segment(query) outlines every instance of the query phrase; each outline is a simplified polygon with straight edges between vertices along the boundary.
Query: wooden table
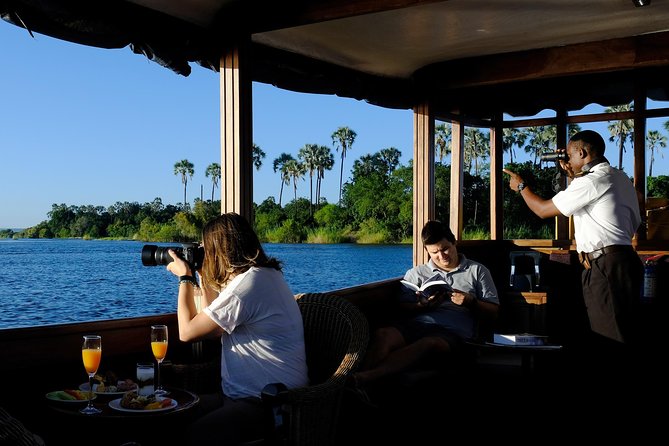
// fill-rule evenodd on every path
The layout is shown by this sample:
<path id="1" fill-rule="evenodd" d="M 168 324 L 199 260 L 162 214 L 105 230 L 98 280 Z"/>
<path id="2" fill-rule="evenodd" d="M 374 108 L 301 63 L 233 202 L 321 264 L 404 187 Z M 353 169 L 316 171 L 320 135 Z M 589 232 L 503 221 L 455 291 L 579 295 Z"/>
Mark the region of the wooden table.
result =
<path id="1" fill-rule="evenodd" d="M 177 407 L 163 411 L 145 411 L 129 412 L 116 410 L 109 406 L 109 402 L 119 397 L 100 395 L 94 400 L 94 406 L 102 410 L 101 414 L 91 415 L 80 414 L 79 410 L 86 404 L 51 402 L 47 403 L 53 418 L 47 444 L 92 445 L 118 446 L 126 442 L 136 442 L 144 446 L 173 444 L 185 430 L 192 418 L 193 410 L 199 403 L 199 395 L 183 389 L 167 387 L 169 393 L 166 397 L 177 400 Z"/>
<path id="2" fill-rule="evenodd" d="M 532 376 L 535 372 L 535 362 L 537 356 L 551 354 L 554 352 L 559 352 L 563 350 L 563 346 L 554 344 L 547 345 L 525 346 L 499 344 L 491 342 L 485 342 L 481 343 L 469 343 L 480 349 L 511 356 L 519 356 L 520 358 L 522 373 L 526 376 Z"/>

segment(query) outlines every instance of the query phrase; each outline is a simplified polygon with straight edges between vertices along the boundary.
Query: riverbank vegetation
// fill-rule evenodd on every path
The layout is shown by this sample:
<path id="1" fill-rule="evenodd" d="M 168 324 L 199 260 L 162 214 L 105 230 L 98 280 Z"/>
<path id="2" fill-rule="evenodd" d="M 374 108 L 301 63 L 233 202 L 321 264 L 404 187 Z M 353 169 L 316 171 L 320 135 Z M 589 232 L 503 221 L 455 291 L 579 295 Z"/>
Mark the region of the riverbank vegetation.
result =
<path id="1" fill-rule="evenodd" d="M 278 203 L 272 195 L 254 206 L 254 226 L 262 241 L 274 243 L 410 243 L 412 239 L 412 208 L 413 171 L 411 161 L 406 165 L 400 164 L 401 152 L 393 146 L 354 160 L 349 181 L 343 183 L 343 169 L 339 176 L 339 202 L 331 203 L 321 196 L 321 184 L 326 172 L 334 167 L 334 155 L 329 147 L 312 144 L 307 144 L 299 150 L 296 158 L 285 152 L 272 162 L 280 184 Z M 192 205 L 187 200 L 186 187 L 195 170 L 193 164 L 185 159 L 174 164 L 174 175 L 179 177 L 184 187 L 184 202 L 179 204 L 164 204 L 159 197 L 148 203 L 118 202 L 110 206 L 53 204 L 46 220 L 33 227 L 16 232 L 10 229 L 0 230 L 0 238 L 95 238 L 130 239 L 155 242 L 179 242 L 199 240 L 202 227 L 206 222 L 220 213 L 220 201 L 213 199 L 221 174 L 220 164 L 213 163 L 205 170 L 212 181 L 211 200 L 196 199 Z M 567 183 L 554 162 L 541 160 L 542 155 L 555 149 L 555 127 L 549 126 L 524 129 L 504 129 L 504 147 L 511 160 L 506 166 L 511 170 L 519 173 L 539 196 L 550 197 Z M 467 128 L 464 135 L 465 145 L 463 186 L 464 222 L 463 239 L 488 239 L 490 218 L 489 135 L 478 129 Z M 554 219 L 541 220 L 530 211 L 520 196 L 505 185 L 503 191 L 504 239 L 553 239 Z M 437 219 L 449 221 L 450 185 L 450 164 L 451 130 L 448 124 L 436 125 L 435 202 Z M 331 136 L 334 148 L 340 152 L 342 166 L 355 141 L 356 133 L 347 127 L 340 127 Z M 648 197 L 669 197 L 669 177 L 648 175 Z M 253 150 L 253 165 L 259 169 L 266 154 L 254 143 Z M 298 182 L 308 176 L 309 198 L 297 197 Z M 533 160 L 520 163 L 514 162 L 515 148 L 524 150 Z M 652 156 L 667 139 L 660 135 L 658 141 L 649 141 Z M 620 136 L 619 126 L 611 125 L 612 140 L 626 141 L 628 136 Z M 293 199 L 282 206 L 282 199 L 291 192 Z M 580 130 L 578 126 L 572 126 L 570 133 Z M 631 131 L 626 126 L 625 135 Z"/>
<path id="2" fill-rule="evenodd" d="M 317 203 L 312 203 L 306 198 L 295 198 L 281 207 L 271 196 L 254 206 L 256 231 L 264 242 L 281 243 L 410 243 L 412 234 L 412 167 L 385 164 L 381 155 L 376 154 L 366 161 L 356 160 L 351 180 L 343 185 L 341 204 L 329 203 L 323 198 Z M 120 202 L 108 207 L 88 205 L 82 206 L 54 204 L 46 220 L 33 227 L 17 232 L 8 229 L 0 231 L 0 237 L 29 238 L 109 238 L 161 242 L 178 242 L 198 240 L 204 223 L 220 213 L 220 201 L 202 200 L 196 199 L 193 206 L 163 204 L 160 197 L 149 203 Z M 465 173 L 464 217 L 465 225 L 463 239 L 489 239 L 489 179 L 485 176 Z M 554 223 L 552 219 L 542 220 L 532 214 L 517 193 L 504 188 L 504 237 L 511 239 L 534 238 L 552 238 Z M 531 180 L 533 189 L 542 196 L 551 196 L 557 170 L 553 168 L 538 168 L 530 162 L 508 166 Z M 436 165 L 436 201 L 438 218 L 448 221 L 448 206 L 450 198 L 450 166 Z M 669 176 L 649 178 L 649 195 L 669 197 Z"/>

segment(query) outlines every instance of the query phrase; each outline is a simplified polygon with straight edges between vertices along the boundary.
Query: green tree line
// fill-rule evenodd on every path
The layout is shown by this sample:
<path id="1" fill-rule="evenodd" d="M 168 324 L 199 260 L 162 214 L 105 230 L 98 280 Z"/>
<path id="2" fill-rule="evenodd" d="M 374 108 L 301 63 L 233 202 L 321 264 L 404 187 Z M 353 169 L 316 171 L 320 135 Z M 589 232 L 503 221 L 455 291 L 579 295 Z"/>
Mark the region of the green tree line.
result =
<path id="1" fill-rule="evenodd" d="M 254 203 L 255 228 L 263 241 L 278 243 L 335 243 L 346 242 L 369 243 L 410 243 L 412 234 L 412 203 L 413 173 L 411 161 L 406 165 L 400 164 L 401 152 L 392 146 L 360 157 L 353 162 L 350 181 L 344 182 L 341 168 L 339 199 L 337 203 L 329 203 L 320 194 L 321 181 L 334 164 L 334 155 L 329 147 L 316 144 L 306 144 L 298 150 L 297 158 L 284 152 L 272 162 L 281 183 L 278 204 L 272 195 L 259 204 Z M 192 209 L 186 198 L 186 187 L 194 172 L 194 165 L 185 159 L 174 164 L 174 175 L 179 177 L 184 187 L 184 203 L 177 205 L 164 205 L 159 197 L 150 203 L 118 202 L 108 207 L 53 204 L 46 221 L 17 233 L 10 230 L 0 230 L 0 237 L 47 238 L 109 238 L 172 242 L 198 240 L 204 223 L 220 213 L 220 201 L 212 199 L 220 181 L 221 169 L 219 164 L 213 163 L 206 168 L 206 175 L 212 179 L 211 200 L 195 199 Z M 466 128 L 465 132 L 464 183 L 464 239 L 489 239 L 490 204 L 489 153 L 489 135 L 478 129 Z M 525 150 L 533 159 L 522 163 L 513 161 L 507 166 L 521 174 L 541 196 L 551 196 L 564 180 L 553 165 L 542 165 L 541 154 L 555 150 L 555 126 L 521 129 L 506 129 L 504 133 L 504 149 L 515 160 L 515 148 Z M 504 238 L 553 238 L 553 220 L 542 220 L 531 213 L 518 195 L 504 188 Z M 435 170 L 435 194 L 437 218 L 448 221 L 450 197 L 450 166 L 446 161 L 451 149 L 450 124 L 436 125 L 435 140 L 437 159 Z M 340 127 L 331 135 L 334 148 L 340 152 L 343 167 L 346 154 L 352 150 L 357 133 L 347 127 Z M 648 176 L 648 197 L 669 197 L 669 176 Z M 309 175 L 309 198 L 297 198 L 297 188 L 300 180 Z M 259 169 L 266 154 L 254 143 L 253 150 L 253 164 Z M 648 137 L 657 141 L 649 145 L 651 156 L 662 147 L 663 140 L 650 131 Z M 609 129 L 612 133 L 611 141 L 632 140 L 617 133 L 622 126 L 612 124 Z M 282 206 L 283 186 L 292 186 L 293 199 Z M 579 126 L 570 126 L 570 133 L 578 131 Z"/>
<path id="2" fill-rule="evenodd" d="M 354 162 L 351 180 L 343 185 L 342 204 L 328 203 L 324 198 L 315 207 L 305 198 L 295 198 L 282 207 L 271 197 L 254 206 L 255 227 L 263 241 L 278 243 L 298 243 L 302 242 L 325 243 L 355 242 L 360 243 L 401 243 L 410 241 L 412 232 L 412 165 L 389 164 L 381 152 L 362 157 Z M 45 221 L 18 233 L 8 230 L 1 231 L 3 237 L 40 238 L 111 238 L 150 241 L 178 242 L 198 240 L 204 223 L 220 213 L 220 201 L 202 200 L 196 199 L 193 207 L 185 209 L 183 205 L 164 205 L 159 197 L 152 202 L 141 204 L 134 202 L 119 202 L 109 207 L 54 204 Z M 489 238 L 489 178 L 465 173 L 464 202 L 465 239 Z M 539 219 L 530 213 L 520 197 L 511 191 L 504 191 L 504 238 L 552 238 L 553 221 Z M 533 183 L 533 188 L 540 194 L 551 195 L 557 170 L 553 168 L 539 169 L 529 161 L 524 163 L 509 165 Z M 436 198 L 438 218 L 448 221 L 448 205 L 450 198 L 450 166 L 438 163 L 436 167 Z M 649 195 L 669 197 L 669 176 L 649 178 Z"/>

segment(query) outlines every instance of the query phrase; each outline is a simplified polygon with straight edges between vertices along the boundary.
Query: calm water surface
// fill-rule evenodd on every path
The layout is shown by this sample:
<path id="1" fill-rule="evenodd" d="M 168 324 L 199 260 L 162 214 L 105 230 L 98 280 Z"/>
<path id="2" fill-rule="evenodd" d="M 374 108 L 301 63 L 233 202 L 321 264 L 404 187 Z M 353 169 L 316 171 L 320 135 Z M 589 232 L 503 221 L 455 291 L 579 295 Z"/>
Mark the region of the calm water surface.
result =
<path id="1" fill-rule="evenodd" d="M 4 264 L 0 278 L 0 328 L 9 328 L 132 317 L 176 312 L 177 281 L 163 266 L 147 267 L 142 265 L 140 255 L 144 243 L 132 241 L 0 239 L 0 255 Z M 327 245 L 305 244 L 264 244 L 267 253 L 280 259 L 284 264 L 284 274 L 294 293 L 327 291 L 375 281 L 403 276 L 412 263 L 412 247 L 408 245 L 361 245 L 345 244 Z"/>

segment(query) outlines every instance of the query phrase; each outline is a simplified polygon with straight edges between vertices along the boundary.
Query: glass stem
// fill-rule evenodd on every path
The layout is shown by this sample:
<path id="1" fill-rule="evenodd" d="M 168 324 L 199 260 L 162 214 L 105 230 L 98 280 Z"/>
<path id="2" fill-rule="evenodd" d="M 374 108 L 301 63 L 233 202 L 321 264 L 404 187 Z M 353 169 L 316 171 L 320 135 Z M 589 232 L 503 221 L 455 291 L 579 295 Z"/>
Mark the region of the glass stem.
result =
<path id="1" fill-rule="evenodd" d="M 93 376 L 89 374 L 89 383 L 88 402 L 88 407 L 92 407 L 92 399 L 93 391 L 92 387 L 93 383 Z"/>
<path id="2" fill-rule="evenodd" d="M 156 386 L 155 390 L 161 390 L 160 370 L 160 365 L 161 365 L 160 361 L 157 361 L 156 374 Z"/>

